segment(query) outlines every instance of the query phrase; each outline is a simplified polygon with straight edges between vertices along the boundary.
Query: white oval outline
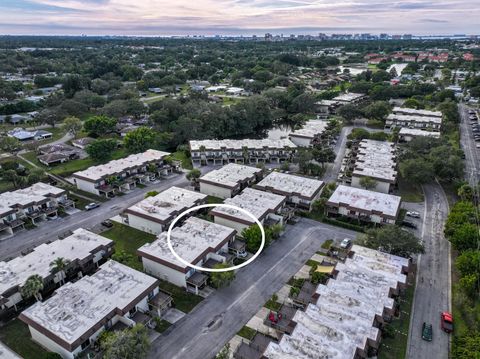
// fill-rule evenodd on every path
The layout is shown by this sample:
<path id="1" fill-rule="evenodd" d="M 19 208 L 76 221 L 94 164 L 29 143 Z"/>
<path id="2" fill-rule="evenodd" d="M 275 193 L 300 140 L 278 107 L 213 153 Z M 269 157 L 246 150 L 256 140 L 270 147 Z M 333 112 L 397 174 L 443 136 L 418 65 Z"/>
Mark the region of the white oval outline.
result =
<path id="1" fill-rule="evenodd" d="M 185 265 L 191 268 L 193 268 L 199 271 L 210 272 L 226 272 L 235 270 L 243 267 L 251 263 L 259 256 L 263 249 L 265 245 L 265 233 L 264 228 L 262 224 L 254 215 L 242 208 L 232 205 L 221 203 L 213 203 L 211 204 L 204 204 L 196 206 L 186 210 L 178 215 L 172 222 L 169 227 L 167 233 L 167 243 L 168 247 L 177 260 L 178 260 Z M 243 213 L 254 220 L 257 225 L 259 226 L 262 236 L 260 248 L 258 250 L 249 260 L 238 265 L 226 268 L 205 268 L 201 266 L 194 265 L 185 260 L 178 255 L 174 250 L 171 241 L 171 232 L 176 222 L 187 214 L 194 211 L 204 208 L 210 208 L 213 207 L 222 207 L 234 209 L 239 211 Z"/>

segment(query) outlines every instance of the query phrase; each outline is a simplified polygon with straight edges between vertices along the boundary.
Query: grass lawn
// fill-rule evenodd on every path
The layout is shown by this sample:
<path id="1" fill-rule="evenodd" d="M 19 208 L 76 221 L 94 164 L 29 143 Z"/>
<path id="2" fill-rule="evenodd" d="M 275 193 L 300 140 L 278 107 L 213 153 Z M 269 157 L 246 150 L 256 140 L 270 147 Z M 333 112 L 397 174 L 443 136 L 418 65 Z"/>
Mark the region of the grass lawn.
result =
<path id="1" fill-rule="evenodd" d="M 409 183 L 399 176 L 398 181 L 398 195 L 401 196 L 403 201 L 408 202 L 424 202 L 424 197 L 423 192 L 420 186 L 413 184 Z"/>
<path id="2" fill-rule="evenodd" d="M 305 264 L 311 267 L 314 267 L 315 265 L 319 266 L 321 263 L 317 261 L 310 259 L 308 260 L 307 260 Z"/>
<path id="3" fill-rule="evenodd" d="M 176 151 L 171 154 L 171 157 L 175 160 L 181 161 L 183 169 L 188 169 L 190 170 L 193 169 L 193 166 L 190 159 L 186 154 L 184 151 Z"/>
<path id="4" fill-rule="evenodd" d="M 155 331 L 159 332 L 157 333 L 162 333 L 168 329 L 172 324 L 165 320 L 161 319 L 157 321 L 156 322 Z"/>
<path id="5" fill-rule="evenodd" d="M 264 305 L 264 307 L 269 309 L 273 311 L 277 311 L 280 310 L 281 306 L 281 303 L 277 303 L 279 302 L 273 300 L 273 298 L 270 298 Z"/>
<path id="6" fill-rule="evenodd" d="M 115 250 L 117 254 L 123 251 L 134 256 L 125 264 L 137 270 L 142 271 L 143 269 L 141 262 L 138 259 L 136 252 L 138 248 L 147 243 L 153 242 L 156 238 L 156 236 L 133 228 L 113 221 L 113 227 L 101 233 L 101 235 L 115 241 Z"/>
<path id="7" fill-rule="evenodd" d="M 223 203 L 223 199 L 213 196 L 209 196 L 211 195 L 207 196 L 207 203 L 210 204 L 214 204 Z"/>
<path id="8" fill-rule="evenodd" d="M 407 288 L 405 296 L 400 299 L 400 314 L 399 318 L 395 318 L 390 324 L 395 332 L 395 338 L 383 338 L 378 353 L 378 359 L 392 359 L 405 358 L 407 347 L 408 336 L 410 321 L 410 316 L 412 307 L 415 288 L 415 278 L 413 278 L 411 284 Z"/>
<path id="9" fill-rule="evenodd" d="M 329 239 L 325 241 L 321 246 L 321 248 L 326 249 L 330 249 L 330 248 L 334 241 L 333 239 Z"/>
<path id="10" fill-rule="evenodd" d="M 249 327 L 245 326 L 243 326 L 237 334 L 242 337 L 249 340 L 252 340 L 256 333 L 257 332 L 253 329 Z"/>
<path id="11" fill-rule="evenodd" d="M 90 201 L 76 195 L 72 193 L 69 193 L 68 197 L 75 202 L 75 206 L 77 209 L 84 210 L 86 205 L 90 203 Z"/>
<path id="12" fill-rule="evenodd" d="M 161 280 L 160 281 L 160 288 L 165 291 L 169 292 L 172 296 L 175 308 L 185 313 L 189 313 L 197 305 L 203 300 L 203 298 L 192 293 L 187 293 L 185 289 L 174 285 L 174 284 Z"/>
<path id="13" fill-rule="evenodd" d="M 7 323 L 7 324 L 0 328 L 0 340 L 4 343 L 11 349 L 25 359 L 47 359 L 48 352 L 46 351 L 40 346 L 32 341 L 29 330 L 27 325 L 17 319 L 16 319 Z"/>

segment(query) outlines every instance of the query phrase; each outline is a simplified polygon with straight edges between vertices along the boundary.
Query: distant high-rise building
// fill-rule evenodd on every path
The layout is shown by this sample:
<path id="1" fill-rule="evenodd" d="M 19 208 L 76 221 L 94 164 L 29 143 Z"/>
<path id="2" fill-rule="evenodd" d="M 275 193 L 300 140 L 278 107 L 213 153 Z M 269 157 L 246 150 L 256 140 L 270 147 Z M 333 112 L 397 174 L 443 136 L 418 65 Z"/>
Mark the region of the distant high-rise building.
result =
<path id="1" fill-rule="evenodd" d="M 413 36 L 411 35 L 413 34 L 404 34 L 403 37 L 404 40 L 411 40 Z"/>
<path id="2" fill-rule="evenodd" d="M 270 33 L 266 33 L 265 36 L 265 41 L 272 41 L 273 39 L 273 35 Z"/>
<path id="3" fill-rule="evenodd" d="M 381 33 L 383 34 L 380 34 L 380 39 L 385 40 L 383 39 L 388 39 L 389 37 L 389 35 L 385 33 Z"/>

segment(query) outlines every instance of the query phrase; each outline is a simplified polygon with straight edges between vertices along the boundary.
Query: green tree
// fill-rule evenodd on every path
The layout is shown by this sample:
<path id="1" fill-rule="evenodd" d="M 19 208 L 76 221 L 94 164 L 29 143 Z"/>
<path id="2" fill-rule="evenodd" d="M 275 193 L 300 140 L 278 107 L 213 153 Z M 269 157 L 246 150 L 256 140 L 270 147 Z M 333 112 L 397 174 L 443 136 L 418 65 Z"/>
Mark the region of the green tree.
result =
<path id="1" fill-rule="evenodd" d="M 190 181 L 195 182 L 199 179 L 201 175 L 201 171 L 199 169 L 195 168 L 191 170 L 186 174 L 186 178 Z"/>
<path id="2" fill-rule="evenodd" d="M 216 288 L 221 288 L 229 285 L 235 278 L 235 272 L 236 271 L 232 270 L 231 271 L 221 272 L 213 272 L 211 273 L 210 278 L 212 285 Z M 227 263 L 219 263 L 213 266 L 214 269 L 220 269 L 229 268 L 232 266 Z"/>
<path id="3" fill-rule="evenodd" d="M 130 132 L 125 136 L 124 143 L 126 149 L 131 153 L 139 153 L 156 147 L 156 132 L 149 128 L 145 127 L 141 127 Z"/>
<path id="4" fill-rule="evenodd" d="M 39 168 L 35 168 L 31 170 L 30 170 L 28 174 L 24 180 L 26 180 L 26 183 L 30 185 L 39 182 L 43 179 L 45 178 L 45 173 L 43 169 Z"/>
<path id="5" fill-rule="evenodd" d="M 17 138 L 13 137 L 6 136 L 2 136 L 1 138 L 0 136 L 0 149 L 6 152 L 13 152 L 19 149 L 20 147 L 20 142 Z"/>
<path id="6" fill-rule="evenodd" d="M 452 354 L 452 358 L 459 359 L 476 359 L 480 358 L 480 331 L 476 330 L 466 331 L 463 335 L 457 336 L 456 334 L 453 338 Z"/>
<path id="7" fill-rule="evenodd" d="M 434 179 L 435 175 L 433 165 L 432 163 L 422 158 L 417 159 L 410 159 L 400 162 L 400 172 L 403 178 L 407 179 L 409 182 L 417 184 L 422 184 L 430 182 Z"/>
<path id="8" fill-rule="evenodd" d="M 14 188 L 19 188 L 26 184 L 26 177 L 24 176 L 20 176 L 17 172 L 16 170 L 11 169 L 2 171 L 2 179 L 13 184 Z"/>
<path id="9" fill-rule="evenodd" d="M 375 188 L 377 186 L 378 182 L 372 178 L 367 176 L 368 177 L 362 177 L 359 181 L 360 186 L 367 190 L 371 190 Z"/>
<path id="10" fill-rule="evenodd" d="M 452 235 L 448 237 L 449 240 L 454 248 L 459 251 L 465 251 L 471 249 L 476 249 L 478 241 L 480 240 L 477 225 L 470 223 L 464 223 L 456 228 Z"/>
<path id="11" fill-rule="evenodd" d="M 458 189 L 457 193 L 459 197 L 460 197 L 462 201 L 470 201 L 473 199 L 473 195 L 474 193 L 473 189 L 470 185 L 466 184 L 464 184 Z"/>
<path id="12" fill-rule="evenodd" d="M 364 113 L 367 118 L 375 120 L 384 121 L 386 117 L 387 117 L 391 110 L 390 106 L 387 102 L 383 101 L 376 101 L 365 107 L 364 112 Z"/>
<path id="13" fill-rule="evenodd" d="M 357 106 L 349 104 L 341 106 L 338 109 L 336 114 L 340 116 L 348 122 L 350 123 L 352 122 L 357 118 L 361 116 L 361 112 L 358 108 Z"/>
<path id="14" fill-rule="evenodd" d="M 50 263 L 51 272 L 56 274 L 59 279 L 61 285 L 63 285 L 65 282 L 66 275 L 65 271 L 70 262 L 70 261 L 61 257 L 59 257 Z"/>
<path id="15" fill-rule="evenodd" d="M 423 245 L 419 239 L 410 232 L 404 231 L 399 226 L 393 225 L 387 225 L 382 227 L 367 229 L 366 232 L 358 237 L 358 243 L 363 246 L 377 250 L 381 248 L 388 253 L 404 257 L 409 257 L 413 254 L 423 253 L 424 249 Z"/>
<path id="16" fill-rule="evenodd" d="M 120 250 L 122 251 L 117 252 L 112 255 L 112 259 L 113 259 L 118 262 L 123 264 L 128 265 L 133 262 L 135 258 L 134 257 L 132 254 L 128 253 L 124 250 Z"/>
<path id="17" fill-rule="evenodd" d="M 153 197 L 157 196 L 159 193 L 160 192 L 153 190 L 155 191 L 150 191 L 145 194 L 144 198 Z"/>
<path id="18" fill-rule="evenodd" d="M 40 293 L 44 286 L 43 278 L 38 275 L 34 274 L 29 277 L 21 288 L 20 290 L 23 298 L 29 298 L 34 297 L 37 301 L 41 301 L 42 297 Z"/>
<path id="19" fill-rule="evenodd" d="M 76 117 L 71 116 L 66 118 L 63 120 L 64 128 L 65 129 L 75 137 L 76 137 L 78 133 L 83 127 L 83 125 L 80 119 Z"/>
<path id="20" fill-rule="evenodd" d="M 466 276 L 472 274 L 480 275 L 480 251 L 476 250 L 467 250 L 458 256 L 455 261 L 455 265 L 461 276 Z"/>
<path id="21" fill-rule="evenodd" d="M 259 249 L 261 244 L 262 235 L 259 226 L 256 224 L 246 228 L 242 231 L 241 236 L 245 239 L 247 252 L 248 251 L 252 253 L 256 253 Z M 267 230 L 265 230 L 265 244 L 264 248 L 268 247 L 271 242 L 271 236 L 268 235 Z"/>
<path id="22" fill-rule="evenodd" d="M 220 351 L 215 357 L 215 359 L 229 359 L 230 357 L 230 343 L 227 343 Z"/>
<path id="23" fill-rule="evenodd" d="M 97 139 L 86 147 L 86 151 L 90 157 L 96 161 L 104 162 L 110 159 L 112 154 L 117 146 L 117 141 L 113 139 Z"/>
<path id="24" fill-rule="evenodd" d="M 146 358 L 150 345 L 147 329 L 142 324 L 137 324 L 131 328 L 121 331 L 115 332 L 110 336 L 106 337 L 101 344 L 102 350 L 104 351 L 103 356 L 106 359 L 141 359 Z"/>
<path id="25" fill-rule="evenodd" d="M 116 126 L 117 121 L 113 118 L 101 115 L 103 116 L 94 116 L 87 119 L 84 124 L 84 128 L 86 132 L 90 135 L 94 137 L 98 137 L 103 136 L 114 131 Z"/>

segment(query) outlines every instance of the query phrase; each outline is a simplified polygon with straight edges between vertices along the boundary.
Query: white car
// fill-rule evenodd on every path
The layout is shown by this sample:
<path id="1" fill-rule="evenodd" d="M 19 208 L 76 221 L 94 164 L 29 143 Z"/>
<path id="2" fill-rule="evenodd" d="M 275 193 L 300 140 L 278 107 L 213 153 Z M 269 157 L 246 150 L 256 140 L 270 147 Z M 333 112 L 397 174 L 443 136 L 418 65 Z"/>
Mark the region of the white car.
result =
<path id="1" fill-rule="evenodd" d="M 350 246 L 352 242 L 351 239 L 347 238 L 346 238 L 344 239 L 343 239 L 340 245 L 341 248 L 346 249 Z"/>
<path id="2" fill-rule="evenodd" d="M 418 212 L 414 211 L 408 211 L 407 210 L 406 215 L 413 218 L 420 218 L 420 214 Z"/>

